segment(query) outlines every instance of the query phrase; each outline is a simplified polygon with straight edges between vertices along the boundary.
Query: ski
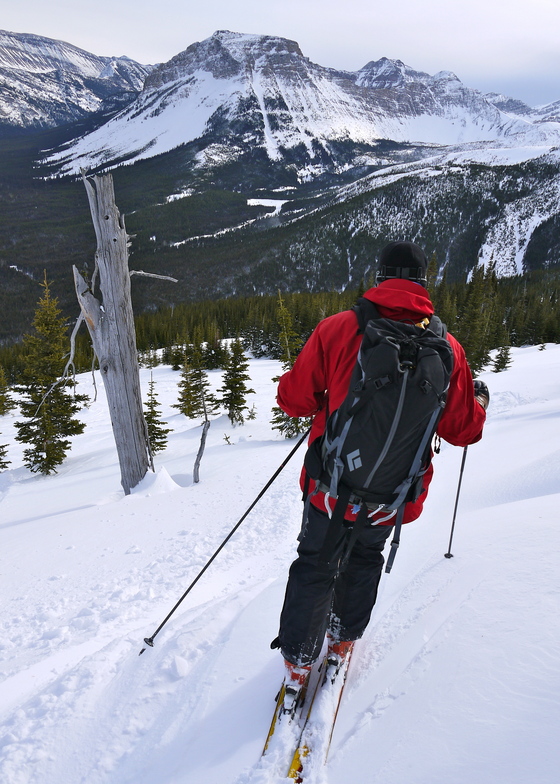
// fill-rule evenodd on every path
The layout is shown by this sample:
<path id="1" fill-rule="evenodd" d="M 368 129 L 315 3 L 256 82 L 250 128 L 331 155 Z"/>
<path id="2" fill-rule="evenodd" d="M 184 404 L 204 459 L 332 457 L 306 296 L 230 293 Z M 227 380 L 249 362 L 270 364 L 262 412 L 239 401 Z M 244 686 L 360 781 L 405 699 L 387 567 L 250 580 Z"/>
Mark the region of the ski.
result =
<path id="1" fill-rule="evenodd" d="M 296 695 L 288 693 L 285 682 L 282 685 L 276 699 L 275 709 L 269 730 L 262 753 L 262 757 L 267 753 L 272 739 L 279 725 L 283 721 L 291 724 L 295 719 L 299 710 L 303 705 L 305 701 L 308 686 L 307 682 Z"/>
<path id="2" fill-rule="evenodd" d="M 298 743 L 288 770 L 287 778 L 299 784 L 305 781 L 305 769 L 308 765 L 314 753 L 322 754 L 322 764 L 326 763 L 332 739 L 346 680 L 352 653 L 352 648 L 342 662 L 330 661 L 326 656 L 320 669 L 324 674 L 317 681 L 299 736 Z M 313 708 L 317 709 L 321 702 L 321 715 L 328 715 L 328 719 L 318 722 L 323 726 L 315 726 Z"/>
<path id="3" fill-rule="evenodd" d="M 285 694 L 285 686 L 283 683 L 277 697 L 275 709 L 269 730 L 262 753 L 263 757 L 266 754 L 271 740 L 276 728 L 282 707 Z"/>

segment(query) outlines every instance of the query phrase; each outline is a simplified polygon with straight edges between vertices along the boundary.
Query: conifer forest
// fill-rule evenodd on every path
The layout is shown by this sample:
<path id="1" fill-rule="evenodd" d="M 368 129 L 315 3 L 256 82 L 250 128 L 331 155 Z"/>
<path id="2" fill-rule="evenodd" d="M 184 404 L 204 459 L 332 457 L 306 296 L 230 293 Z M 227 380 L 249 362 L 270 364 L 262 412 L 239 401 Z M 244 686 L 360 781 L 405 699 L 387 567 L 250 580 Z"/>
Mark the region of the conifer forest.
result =
<path id="1" fill-rule="evenodd" d="M 373 283 L 369 279 L 357 289 L 312 293 L 308 292 L 242 297 L 177 304 L 137 315 L 135 319 L 139 361 L 145 365 L 156 364 L 162 360 L 179 370 L 184 366 L 185 352 L 190 347 L 197 347 L 201 353 L 202 366 L 207 369 L 224 368 L 228 354 L 221 341 L 240 338 L 245 349 L 254 356 L 280 359 L 287 369 L 294 360 L 293 345 L 300 348 L 321 319 L 352 306 L 357 298 Z M 500 349 L 501 363 L 510 346 L 534 345 L 560 342 L 560 272 L 553 270 L 536 270 L 521 276 L 498 278 L 491 267 L 476 267 L 468 281 L 447 283 L 445 275 L 439 277 L 434 258 L 429 269 L 429 290 L 437 313 L 465 349 L 472 370 L 475 375 L 487 364 L 490 350 Z M 7 385 L 17 384 L 29 362 L 29 340 L 0 348 L 0 366 Z M 87 331 L 82 327 L 76 339 L 75 367 L 79 373 L 92 368 L 93 356 Z M 292 354 L 287 362 L 285 345 L 286 313 L 289 317 Z M 61 359 L 60 373 L 66 363 Z M 68 337 L 73 323 L 68 323 Z"/>

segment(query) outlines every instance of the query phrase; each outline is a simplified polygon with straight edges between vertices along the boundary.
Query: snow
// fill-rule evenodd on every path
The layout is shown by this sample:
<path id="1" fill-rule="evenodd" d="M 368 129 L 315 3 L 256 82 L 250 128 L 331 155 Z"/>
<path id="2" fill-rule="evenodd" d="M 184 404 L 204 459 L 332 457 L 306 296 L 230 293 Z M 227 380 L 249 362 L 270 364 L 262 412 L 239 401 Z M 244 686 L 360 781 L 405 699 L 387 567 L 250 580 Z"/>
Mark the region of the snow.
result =
<path id="1" fill-rule="evenodd" d="M 271 761 L 259 759 L 282 673 L 281 656 L 268 645 L 275 636 L 288 567 L 294 555 L 301 511 L 298 477 L 304 448 L 295 456 L 145 653 L 138 657 L 141 648 L 294 446 L 269 428 L 278 362 L 260 359 L 249 363 L 257 419 L 235 428 L 221 415 L 211 426 L 198 485 L 192 484 L 192 470 L 202 428 L 173 410 L 179 374 L 162 365 L 152 370 L 163 415 L 173 429 L 166 451 L 155 456 L 156 467 L 128 497 L 123 495 L 104 393 L 100 381 L 97 400 L 81 413 L 87 426 L 56 476 L 35 476 L 22 466 L 22 447 L 13 440 L 17 411 L 0 418 L 0 443 L 9 445 L 11 464 L 0 476 L 0 538 L 2 595 L 0 653 L 0 780 L 12 784 L 135 784 L 142 780 L 170 784 L 279 784 L 285 780 Z M 560 478 L 560 345 L 512 349 L 513 364 L 505 373 L 482 373 L 492 396 L 484 439 L 468 451 L 451 559 L 445 560 L 462 451 L 445 444 L 435 460 L 435 477 L 423 517 L 405 528 L 393 572 L 383 576 L 378 603 L 364 638 L 357 644 L 327 767 L 316 766 L 309 784 L 345 781 L 376 784 L 528 784 L 556 784 L 560 759 L 556 734 L 560 719 L 560 637 L 558 573 Z M 79 377 L 79 390 L 93 395 L 90 375 Z M 210 372 L 211 386 L 220 387 L 221 372 Z M 145 395 L 151 370 L 141 370 Z"/>
<path id="2" fill-rule="evenodd" d="M 165 94 L 161 97 L 156 89 L 145 89 L 139 99 L 98 129 L 70 144 L 67 148 L 72 150 L 73 160 L 87 161 L 87 166 L 97 165 L 115 156 L 135 153 L 134 159 L 148 158 L 173 149 L 186 142 L 202 135 L 209 119 L 218 107 L 226 104 L 239 94 L 240 86 L 236 80 L 216 79 L 209 72 L 199 71 L 195 76 L 166 85 Z M 68 152 L 62 152 L 53 157 L 65 159 Z M 159 106 L 154 109 L 155 101 Z"/>
<path id="3" fill-rule="evenodd" d="M 274 212 L 269 215 L 273 216 L 278 215 L 280 212 L 284 204 L 287 203 L 287 200 L 271 199 L 257 198 L 252 199 L 248 199 L 247 202 L 248 206 L 265 206 L 274 208 Z"/>

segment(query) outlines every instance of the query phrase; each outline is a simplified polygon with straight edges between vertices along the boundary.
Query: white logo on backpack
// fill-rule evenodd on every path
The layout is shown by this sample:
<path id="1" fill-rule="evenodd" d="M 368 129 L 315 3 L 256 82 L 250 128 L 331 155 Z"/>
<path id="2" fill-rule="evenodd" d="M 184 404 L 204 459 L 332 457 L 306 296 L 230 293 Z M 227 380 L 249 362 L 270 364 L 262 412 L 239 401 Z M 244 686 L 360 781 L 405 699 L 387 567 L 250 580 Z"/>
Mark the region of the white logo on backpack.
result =
<path id="1" fill-rule="evenodd" d="M 356 470 L 362 466 L 362 461 L 360 455 L 360 450 L 358 449 L 352 452 L 347 455 L 347 459 L 349 471 Z"/>

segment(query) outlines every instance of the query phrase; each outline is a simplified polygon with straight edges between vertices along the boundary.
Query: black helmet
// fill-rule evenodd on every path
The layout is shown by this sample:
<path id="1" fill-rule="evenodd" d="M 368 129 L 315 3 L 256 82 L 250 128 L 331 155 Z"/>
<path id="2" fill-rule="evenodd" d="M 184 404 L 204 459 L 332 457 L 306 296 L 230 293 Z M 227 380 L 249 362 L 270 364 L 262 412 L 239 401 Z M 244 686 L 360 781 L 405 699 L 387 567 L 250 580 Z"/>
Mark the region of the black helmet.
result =
<path id="1" fill-rule="evenodd" d="M 427 281 L 426 271 L 428 262 L 424 251 L 414 243 L 405 241 L 393 241 L 384 247 L 380 254 L 376 277 L 376 284 L 389 279 L 405 279 L 427 286 Z"/>

